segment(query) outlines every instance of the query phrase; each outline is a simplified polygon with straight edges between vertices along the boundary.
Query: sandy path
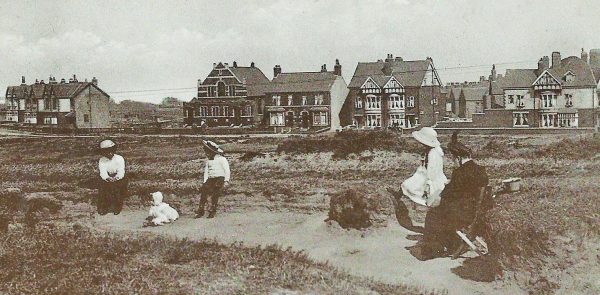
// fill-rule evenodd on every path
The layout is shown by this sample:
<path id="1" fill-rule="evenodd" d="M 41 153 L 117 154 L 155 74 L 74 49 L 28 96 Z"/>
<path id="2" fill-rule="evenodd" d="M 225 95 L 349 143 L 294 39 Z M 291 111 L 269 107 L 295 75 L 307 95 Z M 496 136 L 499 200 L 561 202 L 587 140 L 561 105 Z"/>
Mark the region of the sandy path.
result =
<path id="1" fill-rule="evenodd" d="M 127 211 L 117 216 L 109 215 L 96 217 L 96 226 L 105 230 L 133 232 L 151 232 L 195 239 L 209 238 L 224 243 L 240 241 L 252 246 L 278 244 L 284 247 L 291 247 L 296 250 L 303 250 L 312 258 L 319 261 L 326 261 L 335 266 L 343 269 L 354 275 L 373 278 L 387 283 L 403 283 L 422 286 L 428 289 L 448 290 L 450 294 L 518 294 L 519 290 L 496 289 L 497 283 L 482 283 L 464 280 L 452 273 L 451 268 L 459 266 L 461 261 L 443 258 L 422 262 L 413 257 L 404 247 L 414 245 L 414 241 L 405 238 L 411 233 L 392 221 L 389 226 L 363 233 L 355 230 L 347 231 L 335 226 L 327 225 L 324 221 L 324 214 L 304 214 L 284 212 L 271 212 L 253 211 L 241 213 L 222 213 L 214 219 L 195 219 L 185 216 L 171 225 L 153 228 L 142 228 L 141 225 L 146 215 L 146 211 Z"/>

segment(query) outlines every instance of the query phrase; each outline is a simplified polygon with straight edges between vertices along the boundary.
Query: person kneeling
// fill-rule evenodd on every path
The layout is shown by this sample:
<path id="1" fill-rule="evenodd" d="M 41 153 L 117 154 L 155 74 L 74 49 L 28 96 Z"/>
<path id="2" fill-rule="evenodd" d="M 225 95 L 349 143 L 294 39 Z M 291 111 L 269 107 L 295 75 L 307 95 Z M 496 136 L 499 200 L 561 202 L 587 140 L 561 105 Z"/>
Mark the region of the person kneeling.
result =
<path id="1" fill-rule="evenodd" d="M 152 195 L 152 206 L 149 211 L 149 215 L 146 220 L 143 226 L 158 226 L 170 223 L 178 219 L 179 215 L 177 211 L 168 204 L 163 202 L 163 196 L 161 192 L 153 192 Z"/>

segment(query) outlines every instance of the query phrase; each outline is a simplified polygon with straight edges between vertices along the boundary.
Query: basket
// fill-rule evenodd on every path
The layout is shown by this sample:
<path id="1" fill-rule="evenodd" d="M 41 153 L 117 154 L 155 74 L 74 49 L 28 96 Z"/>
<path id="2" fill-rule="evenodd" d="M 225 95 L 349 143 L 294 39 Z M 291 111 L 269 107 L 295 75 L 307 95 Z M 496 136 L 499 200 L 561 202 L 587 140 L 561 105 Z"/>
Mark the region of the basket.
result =
<path id="1" fill-rule="evenodd" d="M 517 178 L 519 177 L 515 178 L 510 178 L 502 181 L 504 188 L 505 191 L 508 192 L 515 192 L 520 191 L 521 187 L 521 178 Z"/>

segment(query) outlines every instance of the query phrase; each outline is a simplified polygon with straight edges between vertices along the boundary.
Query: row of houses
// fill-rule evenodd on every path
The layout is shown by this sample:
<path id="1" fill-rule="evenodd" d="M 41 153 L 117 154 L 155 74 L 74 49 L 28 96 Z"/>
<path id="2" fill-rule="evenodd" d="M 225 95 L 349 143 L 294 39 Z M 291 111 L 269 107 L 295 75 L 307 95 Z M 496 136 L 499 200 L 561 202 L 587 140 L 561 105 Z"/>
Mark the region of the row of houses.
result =
<path id="1" fill-rule="evenodd" d="M 51 76 L 46 84 L 43 80 L 27 85 L 23 76 L 21 85 L 7 87 L 6 102 L 3 120 L 23 124 L 68 126 L 78 128 L 105 128 L 135 120 L 142 122 L 146 113 L 175 120 L 182 114 L 184 124 L 190 126 L 229 127 L 256 127 L 277 131 L 289 130 L 306 131 L 334 130 L 348 126 L 364 129 L 391 128 L 414 128 L 420 126 L 479 128 L 578 128 L 600 126 L 599 112 L 600 74 L 600 49 L 592 49 L 589 53 L 582 49 L 581 55 L 562 58 L 558 51 L 540 58 L 535 69 L 508 69 L 504 75 L 498 74 L 494 65 L 488 77 L 482 76 L 477 82 L 449 83 L 443 86 L 431 57 L 420 60 L 408 60 L 388 54 L 386 58 L 371 62 L 359 62 L 349 83 L 342 78 L 342 66 L 337 59 L 331 72 L 324 63 L 318 72 L 284 72 L 280 64 L 274 66 L 271 81 L 253 62 L 248 66 L 240 66 L 234 61 L 231 65 L 221 62 L 213 64 L 213 68 L 204 80 L 198 79 L 196 96 L 188 102 L 171 101 L 167 107 L 147 111 L 145 106 L 135 112 L 128 108 L 115 109 L 108 94 L 101 90 L 95 77 L 89 82 L 80 82 L 75 75 L 67 82 L 64 78 L 59 82 Z"/>
<path id="2" fill-rule="evenodd" d="M 482 76 L 479 82 L 451 83 L 444 88 L 453 113 L 466 120 L 464 122 L 440 123 L 439 126 L 490 128 L 588 128 L 600 126 L 599 106 L 600 82 L 600 49 L 592 49 L 589 53 L 582 48 L 581 55 L 562 58 L 560 52 L 554 52 L 550 56 L 544 56 L 539 59 L 537 68 L 521 69 L 507 69 L 505 75 L 497 74 L 494 65 L 487 80 Z"/>
<path id="3" fill-rule="evenodd" d="M 280 64 L 273 67 L 273 79 L 269 80 L 259 68 L 252 62 L 249 67 L 240 67 L 235 61 L 231 66 L 227 63 L 215 63 L 212 70 L 204 80 L 198 80 L 198 96 L 184 105 L 185 123 L 189 125 L 230 126 L 246 126 L 257 125 L 266 126 L 274 129 L 333 130 L 343 126 L 353 125 L 359 128 L 377 128 L 388 127 L 409 128 L 424 124 L 431 125 L 445 115 L 444 98 L 441 94 L 442 85 L 431 58 L 413 61 L 407 61 L 389 54 L 386 59 L 359 64 L 351 81 L 348 85 L 342 76 L 342 65 L 336 60 L 332 71 L 327 70 L 327 65 L 323 64 L 318 72 L 284 72 Z"/>

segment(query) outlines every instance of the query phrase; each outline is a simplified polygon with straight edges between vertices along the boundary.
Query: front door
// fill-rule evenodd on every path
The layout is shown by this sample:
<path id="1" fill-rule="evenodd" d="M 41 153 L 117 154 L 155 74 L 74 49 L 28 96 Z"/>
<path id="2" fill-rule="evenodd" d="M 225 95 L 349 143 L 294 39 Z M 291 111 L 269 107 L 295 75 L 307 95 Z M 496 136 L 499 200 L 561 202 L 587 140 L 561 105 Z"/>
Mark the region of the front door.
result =
<path id="1" fill-rule="evenodd" d="M 287 127 L 293 127 L 294 123 L 294 113 L 292 112 L 288 112 L 286 115 L 286 122 L 285 122 Z"/>
<path id="2" fill-rule="evenodd" d="M 309 128 L 309 113 L 307 112 L 302 112 L 302 128 Z"/>

